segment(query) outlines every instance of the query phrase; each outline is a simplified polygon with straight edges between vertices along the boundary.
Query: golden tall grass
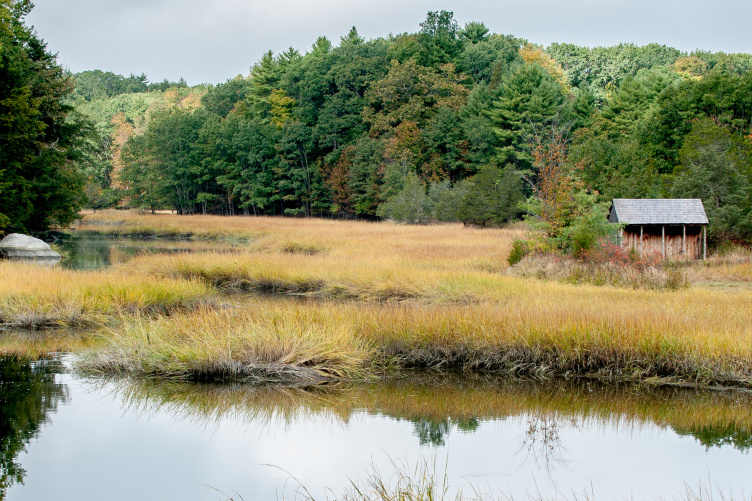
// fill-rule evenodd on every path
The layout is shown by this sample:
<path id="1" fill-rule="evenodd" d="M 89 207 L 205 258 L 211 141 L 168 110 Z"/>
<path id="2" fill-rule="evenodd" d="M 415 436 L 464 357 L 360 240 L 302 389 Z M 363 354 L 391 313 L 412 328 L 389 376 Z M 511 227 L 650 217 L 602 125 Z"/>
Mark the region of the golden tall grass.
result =
<path id="1" fill-rule="evenodd" d="M 283 253 L 295 255 L 329 255 L 328 261 L 336 269 L 344 265 L 361 267 L 364 271 L 378 268 L 391 270 L 393 276 L 402 276 L 411 271 L 440 269 L 497 272 L 507 268 L 506 260 L 512 240 L 525 236 L 524 226 L 501 229 L 466 228 L 461 225 L 415 226 L 327 220 L 259 217 L 183 216 L 144 213 L 133 211 L 102 211 L 88 214 L 76 225 L 80 231 L 127 236 L 158 236 L 200 239 L 218 239 L 247 242 L 235 249 L 266 253 Z M 711 255 L 707 261 L 692 263 L 683 269 L 690 282 L 705 285 L 752 289 L 752 251 L 734 248 L 729 252 Z M 221 261 L 218 257 L 213 264 L 218 265 Z"/>
<path id="2" fill-rule="evenodd" d="M 467 304 L 407 302 L 398 303 L 302 301 L 256 298 L 247 300 L 241 307 L 223 310 L 211 309 L 128 323 L 124 330 L 113 333 L 109 345 L 83 361 L 82 368 L 96 372 L 178 377 L 193 380 L 234 379 L 261 380 L 295 377 L 312 381 L 325 378 L 365 378 L 392 368 L 416 367 L 484 371 L 543 376 L 580 375 L 617 380 L 636 380 L 645 382 L 752 386 L 752 329 L 747 316 L 750 294 L 717 294 L 701 290 L 667 294 L 586 287 L 575 289 L 558 284 L 540 284 L 526 289 L 523 282 L 506 299 Z"/>
<path id="3" fill-rule="evenodd" d="M 254 251 L 281 252 L 292 254 L 332 254 L 341 258 L 352 257 L 367 264 L 372 258 L 392 260 L 396 264 L 419 261 L 432 267 L 439 263 L 473 262 L 477 267 L 491 266 L 495 271 L 506 266 L 505 260 L 512 240 L 525 234 L 522 227 L 510 229 L 479 229 L 458 224 L 429 226 L 416 226 L 350 221 L 262 217 L 182 216 L 160 214 L 153 215 L 119 211 L 105 211 L 87 215 L 76 226 L 79 231 L 138 236 L 143 232 L 149 234 L 170 233 L 200 238 L 208 234 L 215 238 L 252 238 L 246 249 Z"/>
<path id="4" fill-rule="evenodd" d="M 752 324 L 749 319 L 752 291 L 719 292 L 701 287 L 672 292 L 637 290 L 569 284 L 506 276 L 506 260 L 512 240 L 522 235 L 524 229 L 476 229 L 456 225 L 416 226 L 327 220 L 202 216 L 138 215 L 112 212 L 87 216 L 88 228 L 134 228 L 227 238 L 253 236 L 235 252 L 142 256 L 118 268 L 88 274 L 57 270 L 35 270 L 3 264 L 17 285 L 0 288 L 0 313 L 4 320 L 34 315 L 70 323 L 77 317 L 112 319 L 126 312 L 107 336 L 107 347 L 88 357 L 83 365 L 90 370 L 195 379 L 280 379 L 365 378 L 393 367 L 428 367 L 543 375 L 587 375 L 603 378 L 694 384 L 752 385 Z M 257 293 L 250 296 L 226 295 L 201 308 L 201 296 L 238 289 Z M 315 297 L 319 301 L 281 301 L 268 295 Z M 19 278 L 24 273 L 39 275 L 31 281 Z"/>
<path id="5" fill-rule="evenodd" d="M 53 267 L 46 267 L 28 263 L 0 261 L 0 325 L 31 328 L 55 326 L 77 326 L 99 324 L 123 314 L 127 315 L 139 312 L 164 312 L 174 308 L 184 308 L 201 302 L 211 293 L 206 285 L 190 280 L 178 280 L 131 273 L 127 268 L 123 268 L 91 272 L 79 272 Z"/>

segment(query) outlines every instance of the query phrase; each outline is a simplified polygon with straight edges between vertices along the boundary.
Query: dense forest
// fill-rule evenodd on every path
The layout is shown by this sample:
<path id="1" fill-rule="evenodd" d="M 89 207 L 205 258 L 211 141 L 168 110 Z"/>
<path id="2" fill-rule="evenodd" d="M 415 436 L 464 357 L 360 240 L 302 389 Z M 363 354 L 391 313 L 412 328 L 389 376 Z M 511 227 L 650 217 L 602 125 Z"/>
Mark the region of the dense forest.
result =
<path id="1" fill-rule="evenodd" d="M 88 138 L 97 135 L 89 120 L 77 113 L 69 99 L 74 82 L 57 63 L 55 55 L 48 51 L 44 41 L 22 22 L 32 6 L 29 0 L 0 0 L 0 232 L 40 230 L 55 224 L 68 224 L 75 220 L 84 198 L 83 191 L 86 181 L 81 168 L 82 163 L 92 156 Z"/>
<path id="2" fill-rule="evenodd" d="M 544 48 L 513 36 L 493 34 L 479 21 L 460 27 L 450 11 L 429 12 L 417 32 L 364 40 L 354 28 L 336 44 L 321 36 L 304 55 L 292 48 L 280 54 L 264 53 L 248 72 L 219 85 L 187 86 L 184 81 L 150 84 L 145 75 L 126 77 L 96 70 L 70 76 L 76 86 L 66 101 L 94 125 L 86 139 L 87 153 L 77 164 L 87 177 L 88 206 L 95 208 L 122 206 L 175 210 L 182 214 L 198 213 L 381 218 L 410 222 L 461 221 L 470 224 L 500 223 L 520 217 L 525 207 L 521 202 L 534 193 L 543 164 L 553 158 L 600 202 L 616 197 L 702 197 L 712 224 L 712 237 L 747 241 L 752 235 L 752 55 L 681 51 L 657 44 L 590 48 L 558 43 Z"/>

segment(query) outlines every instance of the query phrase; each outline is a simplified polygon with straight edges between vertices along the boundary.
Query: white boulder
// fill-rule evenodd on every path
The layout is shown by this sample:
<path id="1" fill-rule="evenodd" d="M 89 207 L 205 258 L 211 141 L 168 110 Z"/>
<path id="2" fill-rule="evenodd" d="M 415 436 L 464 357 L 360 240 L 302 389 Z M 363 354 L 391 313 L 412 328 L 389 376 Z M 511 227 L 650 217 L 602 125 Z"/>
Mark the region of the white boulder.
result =
<path id="1" fill-rule="evenodd" d="M 62 257 L 42 240 L 26 235 L 13 233 L 6 236 L 0 243 L 0 257 L 15 260 L 32 260 L 59 261 Z"/>

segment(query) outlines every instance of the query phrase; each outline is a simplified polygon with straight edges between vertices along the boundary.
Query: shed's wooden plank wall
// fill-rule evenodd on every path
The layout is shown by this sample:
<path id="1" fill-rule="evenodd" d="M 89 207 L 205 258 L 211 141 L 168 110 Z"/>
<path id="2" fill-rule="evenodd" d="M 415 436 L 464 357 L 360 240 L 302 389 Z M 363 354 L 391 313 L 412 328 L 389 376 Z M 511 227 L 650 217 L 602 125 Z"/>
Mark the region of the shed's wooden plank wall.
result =
<path id="1" fill-rule="evenodd" d="M 666 258 L 678 260 L 682 259 L 693 260 L 702 258 L 703 246 L 701 226 L 686 226 L 686 251 L 682 253 L 683 230 L 681 226 L 665 226 L 665 232 Z M 640 247 L 640 227 L 627 226 L 624 230 L 622 236 L 622 247 L 628 250 L 632 249 L 644 256 L 655 256 L 660 257 L 662 253 L 662 242 L 661 227 L 643 227 L 642 245 Z"/>

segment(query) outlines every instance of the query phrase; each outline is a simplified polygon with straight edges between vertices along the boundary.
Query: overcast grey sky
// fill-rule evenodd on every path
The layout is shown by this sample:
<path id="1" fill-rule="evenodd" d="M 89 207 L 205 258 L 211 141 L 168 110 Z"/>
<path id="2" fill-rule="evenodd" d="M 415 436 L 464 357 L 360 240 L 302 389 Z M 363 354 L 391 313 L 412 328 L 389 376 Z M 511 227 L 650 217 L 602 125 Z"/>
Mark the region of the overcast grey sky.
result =
<path id="1" fill-rule="evenodd" d="M 513 34 L 544 46 L 556 41 L 591 46 L 606 46 L 628 41 L 640 45 L 655 42 L 690 51 L 699 48 L 712 51 L 752 52 L 750 25 L 752 18 L 752 0 L 603 0 L 433 0 L 156 0 L 34 0 L 36 6 L 27 20 L 47 42 L 50 50 L 59 53 L 59 63 L 75 72 L 96 69 L 124 74 L 145 72 L 151 81 L 176 80 L 182 76 L 191 84 L 224 82 L 238 74 L 247 75 L 250 67 L 268 48 L 278 53 L 291 46 L 305 52 L 320 34 L 337 44 L 353 25 L 366 39 L 417 30 L 429 10 L 450 10 L 461 25 L 470 21 L 482 21 L 495 33 Z"/>

